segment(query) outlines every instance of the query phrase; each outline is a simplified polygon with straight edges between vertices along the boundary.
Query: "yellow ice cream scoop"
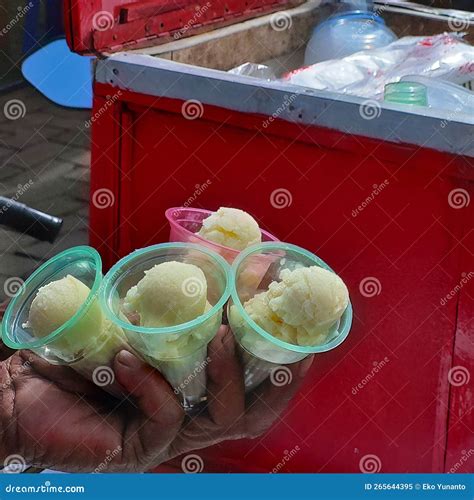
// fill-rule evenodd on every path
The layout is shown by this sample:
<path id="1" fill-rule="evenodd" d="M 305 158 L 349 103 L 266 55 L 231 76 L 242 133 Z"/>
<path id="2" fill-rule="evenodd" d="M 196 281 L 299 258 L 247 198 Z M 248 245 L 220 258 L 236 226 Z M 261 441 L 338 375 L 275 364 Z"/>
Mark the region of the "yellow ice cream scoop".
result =
<path id="1" fill-rule="evenodd" d="M 110 361 L 118 350 L 126 346 L 124 335 L 121 329 L 107 320 L 102 312 L 97 297 L 93 296 L 88 300 L 91 291 L 89 287 L 73 276 L 69 275 L 61 279 L 53 281 L 39 289 L 30 307 L 27 326 L 32 329 L 36 337 L 44 337 L 55 331 L 67 323 L 79 310 L 82 306 L 87 305 L 82 316 L 73 325 L 67 326 L 66 330 L 51 343 L 50 347 L 63 355 L 65 359 L 75 360 L 87 356 L 86 360 L 76 363 L 75 367 L 81 369 L 80 363 L 96 367 Z"/>
<path id="2" fill-rule="evenodd" d="M 317 266 L 312 266 L 293 270 L 285 269 L 280 274 L 280 281 L 275 281 L 270 284 L 267 291 L 257 295 L 245 303 L 244 307 L 249 315 L 257 324 L 277 338 L 290 343 L 306 346 L 311 345 L 318 345 L 324 342 L 331 327 L 339 320 L 349 304 L 349 294 L 346 286 L 340 277 L 333 273 Z"/>
<path id="3" fill-rule="evenodd" d="M 207 282 L 203 271 L 196 265 L 173 261 L 168 261 L 157 265 L 145 272 L 145 276 L 133 287 L 128 292 L 124 301 L 123 308 L 126 313 L 138 313 L 140 317 L 140 325 L 146 327 L 165 327 L 177 325 L 191 321 L 205 312 L 207 300 Z"/>
<path id="4" fill-rule="evenodd" d="M 90 288 L 73 276 L 69 275 L 59 280 L 54 281 L 40 288 L 31 304 L 28 321 L 29 325 L 38 337 L 43 337 L 51 333 L 56 330 L 73 317 L 86 300 L 90 292 Z M 100 328 L 102 321 L 102 316 L 99 310 L 96 319 L 100 323 L 96 326 Z"/>
<path id="5" fill-rule="evenodd" d="M 198 235 L 212 242 L 240 251 L 251 245 L 261 242 L 261 231 L 258 224 L 254 218 L 243 210 L 232 208 L 221 207 L 218 211 L 214 213 L 204 220 Z"/>

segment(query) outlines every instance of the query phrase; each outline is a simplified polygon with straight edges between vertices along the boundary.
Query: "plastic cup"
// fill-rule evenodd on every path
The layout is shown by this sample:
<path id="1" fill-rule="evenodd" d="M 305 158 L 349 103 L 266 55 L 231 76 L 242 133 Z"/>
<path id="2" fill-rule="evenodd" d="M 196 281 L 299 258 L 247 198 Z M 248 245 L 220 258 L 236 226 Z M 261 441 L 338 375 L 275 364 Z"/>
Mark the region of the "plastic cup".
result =
<path id="1" fill-rule="evenodd" d="M 103 309 L 108 317 L 117 325 L 124 330 L 129 342 L 150 365 L 158 369 L 168 381 L 180 398 L 185 409 L 191 411 L 206 400 L 206 368 L 209 360 L 207 354 L 207 345 L 214 337 L 222 323 L 223 309 L 229 297 L 232 278 L 230 267 L 223 258 L 206 248 L 201 246 L 183 243 L 167 243 L 153 246 L 135 251 L 118 262 L 105 277 L 100 296 Z M 137 325 L 138 321 L 123 312 L 123 301 L 129 289 L 137 284 L 144 276 L 146 271 L 157 265 L 168 261 L 177 261 L 195 265 L 201 268 L 206 277 L 208 292 L 207 300 L 211 306 L 204 314 L 191 321 L 170 327 L 152 328 Z"/>
<path id="2" fill-rule="evenodd" d="M 192 208 L 176 207 L 168 209 L 165 213 L 167 219 L 170 225 L 170 242 L 182 242 L 202 245 L 221 255 L 231 265 L 239 255 L 240 251 L 210 241 L 196 234 L 201 228 L 204 220 L 215 212 L 207 210 Z M 263 242 L 272 241 L 278 241 L 277 238 L 267 231 L 261 230 Z"/>
<path id="3" fill-rule="evenodd" d="M 67 365 L 109 392 L 117 396 L 121 394 L 112 368 L 115 355 L 122 349 L 129 349 L 123 331 L 106 318 L 101 309 L 98 298 L 98 294 L 102 279 L 102 264 L 100 256 L 95 249 L 85 246 L 78 246 L 65 251 L 55 256 L 40 267 L 26 280 L 10 303 L 6 311 L 2 325 L 2 340 L 11 349 L 29 349 L 52 364 Z M 90 293 L 75 315 L 57 329 L 44 337 L 38 337 L 28 324 L 30 306 L 40 288 L 67 275 L 73 276 L 90 288 Z"/>
<path id="4" fill-rule="evenodd" d="M 203 220 L 207 218 L 215 212 L 207 210 L 191 208 L 178 208 L 169 208 L 165 213 L 170 225 L 170 242 L 180 242 L 198 244 L 206 247 L 220 255 L 230 264 L 240 255 L 241 251 L 221 245 L 206 239 L 196 234 L 202 227 Z M 271 263 L 271 259 L 260 259 L 251 267 L 247 265 L 246 272 L 246 278 L 249 283 L 257 286 L 267 271 Z M 277 238 L 267 231 L 261 230 L 262 242 L 278 241 Z"/>
<path id="5" fill-rule="evenodd" d="M 246 391 L 250 391 L 266 379 L 272 372 L 278 376 L 276 371 L 279 366 L 294 363 L 302 360 L 311 354 L 327 352 L 339 346 L 348 336 L 352 323 L 352 307 L 350 303 L 339 321 L 329 327 L 328 334 L 324 343 L 312 346 L 304 346 L 292 344 L 281 340 L 266 331 L 250 318 L 244 307 L 244 303 L 250 298 L 267 290 L 269 285 L 273 281 L 279 281 L 281 270 L 288 269 L 292 270 L 303 267 L 318 266 L 334 272 L 327 264 L 310 252 L 297 246 L 283 243 L 264 243 L 250 247 L 241 253 L 233 264 L 234 280 L 228 307 L 228 313 L 229 323 L 239 344 L 244 366 Z M 255 266 L 260 259 L 273 261 L 260 285 L 255 286 L 246 279 L 246 270 Z"/>
<path id="6" fill-rule="evenodd" d="M 385 86 L 384 95 L 384 101 L 401 104 L 428 107 L 428 91 L 426 86 L 420 83 L 405 81 L 400 81 L 402 82 L 390 83 Z"/>

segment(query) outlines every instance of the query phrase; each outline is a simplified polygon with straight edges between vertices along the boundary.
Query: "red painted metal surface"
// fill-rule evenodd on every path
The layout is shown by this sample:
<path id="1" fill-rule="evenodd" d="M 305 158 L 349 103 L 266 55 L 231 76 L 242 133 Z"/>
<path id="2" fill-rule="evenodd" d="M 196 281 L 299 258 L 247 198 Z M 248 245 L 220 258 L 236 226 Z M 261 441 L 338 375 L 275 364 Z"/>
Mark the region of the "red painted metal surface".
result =
<path id="1" fill-rule="evenodd" d="M 112 190 L 115 202 L 104 207 L 91 204 L 91 244 L 98 248 L 108 266 L 133 249 L 167 240 L 168 232 L 164 209 L 186 203 L 199 186 L 211 179 L 211 184 L 193 201 L 193 205 L 213 209 L 223 206 L 236 206 L 251 212 L 264 228 L 286 241 L 309 248 L 330 264 L 348 284 L 355 312 L 354 326 L 348 340 L 337 350 L 318 356 L 303 388 L 282 419 L 266 436 L 252 441 L 227 442 L 201 452 L 207 471 L 270 471 L 288 454 L 293 455 L 281 472 L 359 472 L 362 458 L 375 454 L 383 472 L 440 472 L 451 469 L 473 446 L 472 382 L 457 386 L 452 385 L 452 368 L 460 364 L 473 374 L 473 280 L 461 290 L 456 288 L 465 273 L 473 270 L 473 202 L 460 208 L 451 203 L 454 191 L 474 198 L 472 160 L 407 145 L 397 145 L 313 127 L 305 127 L 276 120 L 264 128 L 264 118 L 206 106 L 202 118 L 188 121 L 181 113 L 182 102 L 125 92 L 105 107 L 106 98 L 117 91 L 106 85 L 96 84 L 95 111 L 102 111 L 93 125 L 92 199 L 102 189 Z M 290 204 L 282 209 L 270 200 L 282 188 Z M 382 183 L 386 187 L 362 208 L 363 201 Z M 474 458 L 462 464 L 462 472 L 473 471 Z M 376 294 L 363 287 L 367 280 L 375 285 Z M 443 301 L 452 289 L 456 291 L 449 300 Z"/>
<path id="2" fill-rule="evenodd" d="M 65 0 L 64 9 L 66 36 L 72 51 L 84 54 L 111 52 L 130 47 L 135 48 L 154 45 L 175 39 L 179 39 L 223 25 L 230 24 L 304 2 L 302 0 L 228 0 L 224 2 L 216 0 L 197 1 L 193 0 L 91 0 L 87 1 Z"/>

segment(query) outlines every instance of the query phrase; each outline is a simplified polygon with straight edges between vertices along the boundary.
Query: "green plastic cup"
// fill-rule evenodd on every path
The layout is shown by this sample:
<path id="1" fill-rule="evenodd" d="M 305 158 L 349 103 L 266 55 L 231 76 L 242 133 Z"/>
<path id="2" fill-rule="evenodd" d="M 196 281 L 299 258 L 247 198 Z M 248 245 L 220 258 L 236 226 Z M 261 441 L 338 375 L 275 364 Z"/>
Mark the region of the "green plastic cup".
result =
<path id="1" fill-rule="evenodd" d="M 350 302 L 339 321 L 329 327 L 326 341 L 322 344 L 311 346 L 304 346 L 288 343 L 277 338 L 259 326 L 247 313 L 244 307 L 245 302 L 254 296 L 267 290 L 270 283 L 274 281 L 279 281 L 280 272 L 285 269 L 293 270 L 303 267 L 319 266 L 330 271 L 334 272 L 327 264 L 315 255 L 304 249 L 294 245 L 276 242 L 270 242 L 252 246 L 242 252 L 233 264 L 234 281 L 228 306 L 228 313 L 229 323 L 239 344 L 245 371 L 245 385 L 248 392 L 255 388 L 274 372 L 274 377 L 279 377 L 278 367 L 300 361 L 311 354 L 327 352 L 339 346 L 347 337 L 350 331 L 352 323 L 352 307 Z M 272 262 L 266 274 L 257 286 L 254 280 L 248 280 L 249 270 L 258 267 L 259 261 Z M 284 377 L 283 370 L 280 375 Z"/>
<path id="2" fill-rule="evenodd" d="M 222 257 L 203 246 L 185 243 L 167 243 L 153 246 L 135 251 L 118 262 L 106 275 L 100 294 L 101 304 L 108 318 L 123 330 L 130 344 L 152 366 L 158 369 L 168 381 L 180 398 L 184 408 L 189 411 L 206 401 L 207 390 L 206 381 L 206 370 L 209 359 L 207 353 L 207 345 L 214 337 L 222 323 L 223 309 L 230 295 L 232 279 L 230 267 Z M 156 265 L 171 261 L 177 261 L 195 265 L 203 271 L 207 282 L 207 299 L 211 307 L 205 313 L 191 321 L 170 327 L 154 328 L 139 326 L 137 319 L 130 317 L 130 313 L 123 310 L 123 303 L 127 292 L 145 276 L 145 272 Z"/>
<path id="3" fill-rule="evenodd" d="M 427 88 L 425 85 L 415 82 L 402 81 L 404 82 L 389 83 L 385 86 L 384 97 L 384 101 L 400 104 L 427 107 L 428 105 L 428 99 Z"/>
<path id="4" fill-rule="evenodd" d="M 122 392 L 116 383 L 113 368 L 114 357 L 120 350 L 129 348 L 122 330 L 105 317 L 101 309 L 98 297 L 99 290 L 102 280 L 102 262 L 97 250 L 87 246 L 79 246 L 67 250 L 57 255 L 42 265 L 25 281 L 11 301 L 6 311 L 2 325 L 2 338 L 5 345 L 15 350 L 29 349 L 52 364 L 67 365 L 109 392 L 119 396 Z M 74 277 L 90 288 L 90 293 L 82 305 L 71 318 L 54 331 L 43 337 L 38 336 L 29 325 L 28 320 L 31 305 L 40 288 L 54 281 L 64 278 L 69 275 Z"/>

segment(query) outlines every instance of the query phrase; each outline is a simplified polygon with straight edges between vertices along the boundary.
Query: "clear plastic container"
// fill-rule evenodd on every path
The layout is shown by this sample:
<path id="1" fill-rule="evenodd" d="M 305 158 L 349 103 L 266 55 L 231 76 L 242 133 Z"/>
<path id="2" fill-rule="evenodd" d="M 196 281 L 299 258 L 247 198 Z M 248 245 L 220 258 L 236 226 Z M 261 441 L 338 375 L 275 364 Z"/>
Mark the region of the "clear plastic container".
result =
<path id="1" fill-rule="evenodd" d="M 427 101 L 430 108 L 438 109 L 442 109 L 450 112 L 450 119 L 454 119 L 458 117 L 461 119 L 468 119 L 474 115 L 474 93 L 460 85 L 436 78 L 430 78 L 425 76 L 415 75 L 408 75 L 401 78 L 401 83 L 409 82 L 423 85 L 426 89 L 427 97 Z"/>
<path id="2" fill-rule="evenodd" d="M 152 366 L 158 369 L 168 381 L 180 398 L 185 409 L 191 411 L 206 400 L 206 369 L 209 361 L 207 355 L 207 345 L 214 337 L 222 323 L 223 309 L 230 295 L 232 276 L 230 267 L 224 259 L 217 254 L 202 246 L 183 243 L 167 243 L 153 246 L 136 251 L 119 261 L 105 276 L 100 295 L 101 304 L 106 314 L 113 323 L 123 329 L 128 340 L 134 349 Z M 170 327 L 152 328 L 139 326 L 137 321 L 124 313 L 123 302 L 128 291 L 140 281 L 148 270 L 157 265 L 169 261 L 176 261 L 196 265 L 203 271 L 207 281 L 207 297 L 210 307 L 204 314 L 191 321 Z"/>
<path id="3" fill-rule="evenodd" d="M 383 19 L 375 13 L 368 10 L 354 10 L 333 15 L 315 27 L 311 38 L 306 48 L 304 65 L 309 66 L 324 61 L 334 59 L 340 59 L 360 51 L 362 51 L 384 47 L 397 39 L 396 35 L 387 27 Z"/>
<path id="4" fill-rule="evenodd" d="M 310 252 L 297 246 L 283 243 L 265 243 L 250 247 L 243 252 L 234 263 L 233 267 L 234 275 L 234 281 L 228 308 L 229 323 L 239 344 L 245 368 L 245 380 L 246 390 L 252 390 L 267 378 L 271 373 L 281 365 L 291 364 L 302 360 L 311 354 L 325 352 L 333 349 L 340 345 L 348 336 L 352 323 L 352 307 L 350 303 L 339 321 L 330 327 L 325 342 L 321 344 L 312 346 L 303 346 L 291 344 L 276 338 L 253 321 L 247 313 L 243 304 L 250 298 L 259 293 L 266 291 L 271 282 L 278 281 L 281 271 L 285 269 L 292 270 L 303 267 L 318 266 L 333 272 L 327 264 Z M 246 271 L 262 259 L 266 261 L 272 261 L 265 276 L 257 286 L 246 279 Z"/>
<path id="5" fill-rule="evenodd" d="M 218 244 L 201 237 L 196 233 L 200 231 L 204 219 L 207 218 L 215 212 L 207 210 L 193 208 L 175 207 L 167 210 L 165 214 L 170 226 L 170 233 L 169 242 L 176 242 L 192 243 L 202 245 L 221 255 L 231 265 L 240 253 L 240 251 Z M 263 242 L 270 241 L 278 241 L 278 239 L 267 231 L 261 230 Z"/>
<path id="6" fill-rule="evenodd" d="M 114 358 L 118 352 L 124 349 L 130 350 L 122 329 L 106 318 L 101 309 L 98 297 L 99 290 L 102 280 L 102 265 L 100 257 L 95 249 L 85 246 L 80 246 L 65 251 L 52 258 L 35 271 L 24 283 L 7 308 L 2 325 L 2 337 L 4 344 L 13 349 L 28 349 L 34 352 L 52 364 L 68 365 L 82 375 L 91 380 L 112 394 L 119 396 L 122 392 L 115 380 L 113 369 Z M 38 337 L 28 323 L 30 307 L 40 288 L 54 281 L 64 278 L 70 274 L 90 288 L 90 293 L 75 315 L 57 329 L 44 337 Z"/>

